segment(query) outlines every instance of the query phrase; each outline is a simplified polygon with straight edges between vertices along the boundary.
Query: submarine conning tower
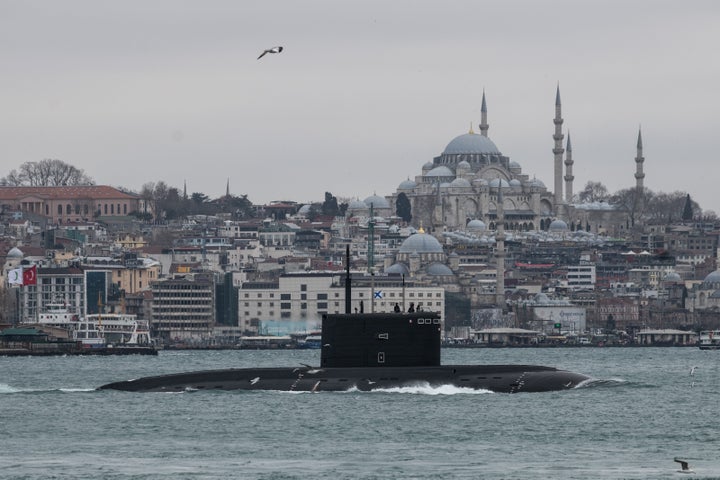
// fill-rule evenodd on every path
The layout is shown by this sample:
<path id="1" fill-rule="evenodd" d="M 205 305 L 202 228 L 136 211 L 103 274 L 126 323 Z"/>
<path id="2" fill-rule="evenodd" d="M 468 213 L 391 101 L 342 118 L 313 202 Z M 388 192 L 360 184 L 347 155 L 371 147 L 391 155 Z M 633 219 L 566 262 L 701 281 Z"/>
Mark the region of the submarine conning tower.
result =
<path id="1" fill-rule="evenodd" d="M 440 314 L 429 312 L 401 313 L 326 314 L 322 318 L 322 337 L 321 366 L 326 368 L 343 367 L 417 367 L 440 366 L 441 329 Z"/>

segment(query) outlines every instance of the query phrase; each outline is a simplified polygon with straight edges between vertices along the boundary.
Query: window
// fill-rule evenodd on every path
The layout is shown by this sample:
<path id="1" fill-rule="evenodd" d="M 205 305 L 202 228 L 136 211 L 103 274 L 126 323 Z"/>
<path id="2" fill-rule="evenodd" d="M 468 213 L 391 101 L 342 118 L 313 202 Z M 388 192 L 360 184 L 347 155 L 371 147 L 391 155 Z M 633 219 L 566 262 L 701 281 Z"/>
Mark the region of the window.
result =
<path id="1" fill-rule="evenodd" d="M 66 207 L 66 214 L 69 215 L 71 214 L 72 210 L 72 208 L 70 204 L 67 204 Z"/>
<path id="2" fill-rule="evenodd" d="M 303 291 L 307 291 L 307 285 L 305 284 L 301 284 L 300 286 L 300 290 Z"/>
<path id="3" fill-rule="evenodd" d="M 328 297 L 326 293 L 320 293 L 317 295 L 317 299 L 320 300 L 327 300 Z"/>
<path id="4" fill-rule="evenodd" d="M 282 309 L 290 309 L 291 307 L 291 303 L 289 302 L 281 302 L 280 307 Z"/>
<path id="5" fill-rule="evenodd" d="M 327 302 L 318 302 L 317 307 L 320 311 L 320 309 L 326 310 L 327 308 Z"/>
<path id="6" fill-rule="evenodd" d="M 302 310 L 306 310 L 307 308 L 307 303 L 301 303 L 301 308 Z"/>
<path id="7" fill-rule="evenodd" d="M 291 299 L 291 295 L 289 294 L 281 294 L 281 300 L 289 300 Z"/>
<path id="8" fill-rule="evenodd" d="M 301 300 L 307 300 L 307 294 L 303 293 L 302 295 L 301 293 Z"/>

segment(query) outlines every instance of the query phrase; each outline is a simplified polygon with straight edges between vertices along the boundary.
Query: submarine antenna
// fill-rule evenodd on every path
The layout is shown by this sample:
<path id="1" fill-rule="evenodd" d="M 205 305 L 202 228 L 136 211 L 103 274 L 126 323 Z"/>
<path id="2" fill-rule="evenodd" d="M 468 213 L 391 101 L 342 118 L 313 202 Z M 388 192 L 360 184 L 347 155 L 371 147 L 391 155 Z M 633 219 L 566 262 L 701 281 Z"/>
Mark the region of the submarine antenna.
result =
<path id="1" fill-rule="evenodd" d="M 350 247 L 349 243 L 346 247 L 346 267 L 345 290 L 345 313 L 350 315 L 351 311 L 351 287 L 350 264 Z"/>

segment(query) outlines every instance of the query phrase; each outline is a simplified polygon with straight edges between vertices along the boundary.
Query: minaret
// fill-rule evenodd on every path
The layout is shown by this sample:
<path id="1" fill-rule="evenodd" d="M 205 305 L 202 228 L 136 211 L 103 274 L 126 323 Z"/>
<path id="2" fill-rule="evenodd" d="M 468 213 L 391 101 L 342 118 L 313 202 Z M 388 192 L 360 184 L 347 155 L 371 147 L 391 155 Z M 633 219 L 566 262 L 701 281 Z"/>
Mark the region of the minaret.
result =
<path id="1" fill-rule="evenodd" d="M 483 90 L 482 102 L 481 109 L 481 123 L 479 126 L 482 136 L 487 137 L 487 132 L 489 128 L 487 121 L 487 109 L 484 88 Z"/>
<path id="2" fill-rule="evenodd" d="M 563 187 L 562 183 L 563 179 L 562 171 L 563 157 L 564 150 L 562 146 L 562 141 L 564 137 L 562 133 L 562 128 L 563 120 L 561 114 L 561 103 L 559 89 L 559 84 L 558 84 L 556 96 L 554 126 L 555 124 L 555 132 L 553 136 L 554 142 L 553 155 L 554 153 L 554 198 L 556 214 L 557 214 L 559 207 L 563 202 Z"/>
<path id="3" fill-rule="evenodd" d="M 497 202 L 496 237 L 495 235 L 496 245 L 496 303 L 498 307 L 504 309 L 505 305 L 505 286 L 504 282 L 505 266 L 505 261 L 504 242 L 505 238 L 504 229 L 504 210 L 502 188 L 503 179 L 499 179 Z"/>
<path id="4" fill-rule="evenodd" d="M 573 194 L 573 179 L 574 181 L 573 171 L 572 171 L 574 162 L 572 158 L 572 150 L 571 143 L 570 132 L 568 131 L 566 146 L 566 157 L 565 159 L 566 173 L 564 178 L 565 182 L 565 200 L 568 204 L 572 202 Z"/>
<path id="5" fill-rule="evenodd" d="M 638 133 L 637 148 L 637 154 L 635 159 L 636 165 L 636 171 L 635 175 L 636 181 L 636 188 L 641 191 L 644 187 L 644 179 L 645 175 L 643 171 L 643 165 L 644 161 L 642 139 L 641 134 L 641 130 L 640 128 Z"/>
<path id="6" fill-rule="evenodd" d="M 230 195 L 229 178 L 227 179 L 226 190 L 226 197 L 229 197 Z"/>
<path id="7" fill-rule="evenodd" d="M 183 199 L 186 200 L 188 199 L 187 192 L 187 184 L 186 180 L 184 180 L 183 195 Z"/>

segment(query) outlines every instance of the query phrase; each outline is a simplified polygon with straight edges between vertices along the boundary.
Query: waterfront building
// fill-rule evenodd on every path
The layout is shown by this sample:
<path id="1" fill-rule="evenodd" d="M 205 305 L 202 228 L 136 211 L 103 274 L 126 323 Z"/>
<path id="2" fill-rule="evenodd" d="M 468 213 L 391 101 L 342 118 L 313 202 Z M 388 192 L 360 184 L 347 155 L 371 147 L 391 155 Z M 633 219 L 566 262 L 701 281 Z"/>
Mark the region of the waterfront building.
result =
<path id="1" fill-rule="evenodd" d="M 282 274 L 277 281 L 265 282 L 245 282 L 240 286 L 238 314 L 240 328 L 246 332 L 260 332 L 264 325 L 276 322 L 292 323 L 297 326 L 296 330 L 313 329 L 319 324 L 324 313 L 345 313 L 345 276 L 344 272 L 310 272 Z M 403 282 L 402 275 L 388 275 L 364 276 L 353 273 L 352 278 L 353 283 L 351 305 L 352 311 L 375 312 L 392 312 L 396 303 L 405 312 L 412 302 L 414 307 L 437 312 L 444 318 L 445 308 L 445 293 L 443 288 L 435 286 L 420 286 L 410 281 Z"/>
<path id="2" fill-rule="evenodd" d="M 152 283 L 151 287 L 153 296 L 151 327 L 154 338 L 159 338 L 166 342 L 185 342 L 196 343 L 209 341 L 215 322 L 216 309 L 215 302 L 215 282 L 212 274 L 190 274 L 182 277 L 166 279 Z"/>

